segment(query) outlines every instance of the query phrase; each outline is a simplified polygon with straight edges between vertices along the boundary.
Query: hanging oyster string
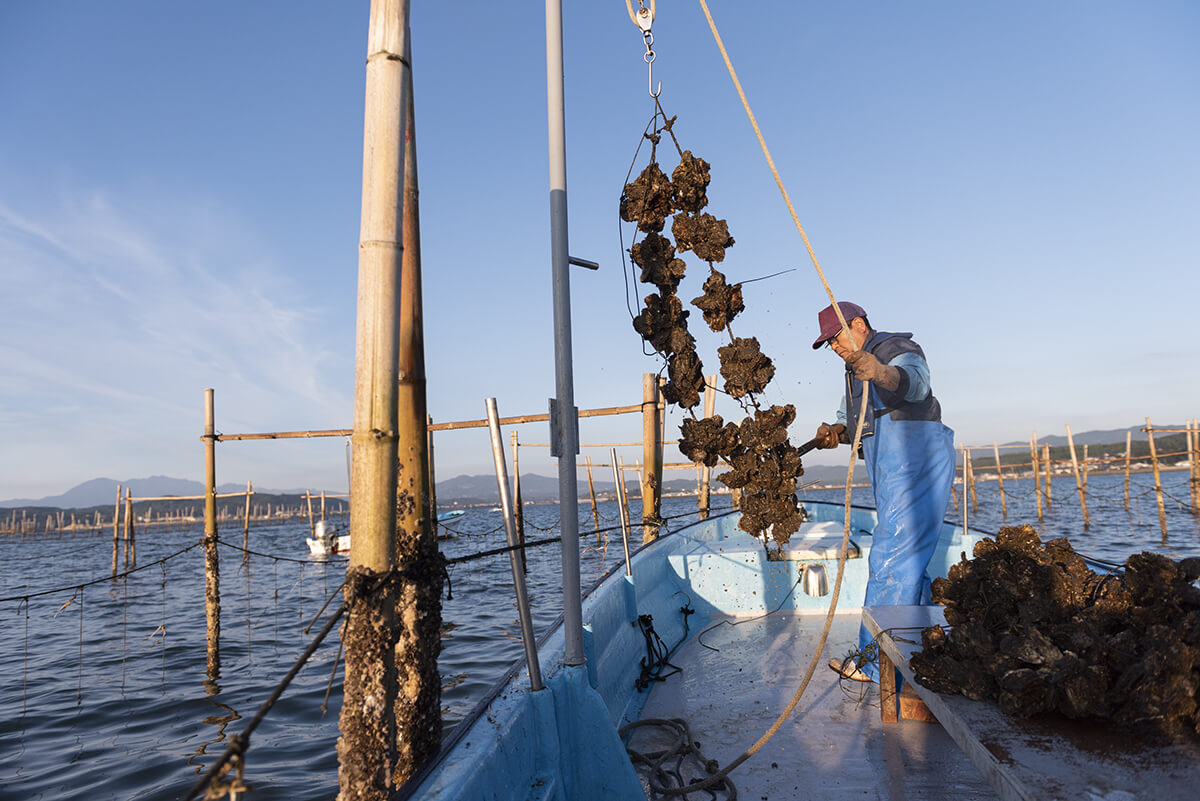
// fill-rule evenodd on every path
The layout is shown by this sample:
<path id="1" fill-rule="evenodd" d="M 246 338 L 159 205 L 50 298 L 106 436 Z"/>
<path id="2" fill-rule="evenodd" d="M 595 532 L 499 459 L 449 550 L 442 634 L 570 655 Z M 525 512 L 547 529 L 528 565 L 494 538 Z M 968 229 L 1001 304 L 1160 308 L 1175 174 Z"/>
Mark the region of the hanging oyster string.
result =
<path id="1" fill-rule="evenodd" d="M 731 468 L 716 477 L 728 487 L 741 491 L 739 528 L 765 539 L 768 534 L 781 549 L 804 520 L 795 496 L 796 479 L 804 473 L 799 452 L 789 441 L 786 428 L 796 419 L 793 405 L 761 407 L 758 398 L 774 376 L 775 368 L 755 337 L 734 337 L 731 322 L 745 310 L 741 283 L 730 283 L 717 267 L 734 243 L 726 221 L 706 212 L 711 174 L 709 163 L 680 146 L 673 130 L 676 117 L 667 117 L 656 98 L 654 118 L 645 136 L 651 143 L 649 162 L 635 179 L 624 186 L 619 205 L 620 219 L 633 223 L 643 236 L 628 249 L 631 260 L 640 270 L 639 281 L 658 290 L 645 296 L 641 310 L 633 319 L 633 327 L 665 362 L 667 379 L 662 388 L 664 399 L 689 413 L 681 425 L 680 451 L 690 460 L 714 467 L 722 460 Z M 709 273 L 702 286 L 702 294 L 690 301 L 712 331 L 727 334 L 730 343 L 716 349 L 725 392 L 740 403 L 747 415 L 741 423 L 725 422 L 719 415 L 699 419 L 694 412 L 705 386 L 703 363 L 687 324 L 690 314 L 678 295 L 688 267 L 682 255 L 689 253 L 708 264 Z M 669 178 L 657 159 L 663 133 L 669 135 L 679 159 Z M 663 233 L 670 217 L 670 238 Z"/>

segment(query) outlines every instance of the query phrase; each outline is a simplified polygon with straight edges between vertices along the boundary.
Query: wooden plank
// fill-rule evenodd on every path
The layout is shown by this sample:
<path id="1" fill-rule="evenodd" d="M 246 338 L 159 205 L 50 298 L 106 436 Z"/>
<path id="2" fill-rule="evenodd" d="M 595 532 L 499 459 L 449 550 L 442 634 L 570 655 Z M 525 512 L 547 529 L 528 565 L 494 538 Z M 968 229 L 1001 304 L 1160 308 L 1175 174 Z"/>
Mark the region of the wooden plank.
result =
<path id="1" fill-rule="evenodd" d="M 1200 781 L 1200 747 L 1190 739 L 1158 744 L 1094 721 L 1071 720 L 1053 714 L 1025 720 L 1003 714 L 992 702 L 975 702 L 962 696 L 937 694 L 916 683 L 909 659 L 919 649 L 922 628 L 944 622 L 942 606 L 881 606 L 863 608 L 863 623 L 879 640 L 880 646 L 948 732 L 1002 798 L 1017 801 L 1051 798 L 1096 799 L 1127 801 L 1192 797 Z"/>

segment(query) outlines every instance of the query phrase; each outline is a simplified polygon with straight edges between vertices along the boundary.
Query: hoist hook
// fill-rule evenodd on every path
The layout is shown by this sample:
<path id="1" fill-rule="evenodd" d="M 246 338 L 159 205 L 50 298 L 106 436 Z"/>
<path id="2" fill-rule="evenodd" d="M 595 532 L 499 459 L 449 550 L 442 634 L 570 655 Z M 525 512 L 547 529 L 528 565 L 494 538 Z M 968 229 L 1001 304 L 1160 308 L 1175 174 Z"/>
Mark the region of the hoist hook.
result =
<path id="1" fill-rule="evenodd" d="M 626 0 L 627 9 L 631 19 L 634 23 L 643 33 L 643 37 L 646 47 L 644 59 L 648 66 L 648 92 L 652 98 L 657 99 L 661 92 L 661 80 L 655 89 L 652 73 L 652 65 L 655 58 L 655 54 L 652 48 L 653 40 L 651 29 L 656 13 L 656 0 L 650 0 L 650 7 L 646 9 L 645 0 L 638 0 L 639 8 L 637 12 L 633 10 L 631 0 Z"/>

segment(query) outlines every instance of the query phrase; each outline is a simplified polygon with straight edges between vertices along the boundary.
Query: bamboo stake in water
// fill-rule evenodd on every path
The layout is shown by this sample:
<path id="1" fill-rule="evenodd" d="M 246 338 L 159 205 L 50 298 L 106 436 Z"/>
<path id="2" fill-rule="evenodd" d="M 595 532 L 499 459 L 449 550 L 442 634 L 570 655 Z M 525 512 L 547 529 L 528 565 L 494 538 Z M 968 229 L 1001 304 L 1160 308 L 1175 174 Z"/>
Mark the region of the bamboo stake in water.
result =
<path id="1" fill-rule="evenodd" d="M 131 522 L 128 533 L 127 558 L 127 564 L 136 567 L 136 531 L 135 527 Z M 127 501 L 130 505 L 130 511 L 132 511 L 132 499 L 131 492 L 127 487 Z M 147 521 L 148 523 L 150 514 L 148 508 L 147 513 Z"/>
<path id="2" fill-rule="evenodd" d="M 614 487 L 617 497 L 618 513 L 622 534 L 622 541 L 625 560 L 625 572 L 627 576 L 631 575 L 630 555 L 628 543 L 629 539 L 629 526 L 628 515 L 623 510 L 624 493 L 623 488 L 623 474 L 618 465 L 616 450 L 612 447 L 610 460 L 614 476 Z"/>
<path id="3" fill-rule="evenodd" d="M 643 376 L 643 400 L 642 409 L 643 431 L 643 464 L 641 488 L 643 534 L 643 544 L 652 541 L 657 537 L 660 507 L 661 473 L 656 468 L 661 459 L 659 407 L 659 393 L 657 375 L 646 372 Z"/>
<path id="4" fill-rule="evenodd" d="M 954 458 L 954 473 L 951 484 L 951 497 L 954 503 L 954 509 L 956 513 L 959 509 L 959 502 L 957 492 L 955 488 L 955 484 L 958 480 L 958 474 L 959 470 L 957 457 Z M 965 460 L 964 463 L 964 474 L 962 480 L 964 495 L 964 504 L 965 502 Z"/>
<path id="5" fill-rule="evenodd" d="M 1089 446 L 1086 442 L 1083 446 L 1083 458 L 1081 464 L 1081 475 L 1084 492 L 1087 493 L 1088 482 L 1089 454 Z"/>
<path id="6" fill-rule="evenodd" d="M 1002 506 L 1002 519 L 1006 521 L 1007 515 L 1007 510 L 1003 476 L 998 449 L 998 445 L 996 439 L 993 442 L 998 484 L 998 489 Z"/>
<path id="7" fill-rule="evenodd" d="M 435 464 L 433 431 L 428 429 L 433 423 L 432 416 L 426 415 L 426 456 L 428 463 L 428 478 L 427 489 L 429 497 L 429 514 L 432 521 L 437 521 L 436 475 Z"/>
<path id="8" fill-rule="evenodd" d="M 967 483 L 969 472 L 969 450 L 965 445 L 962 449 L 963 455 L 963 501 L 962 505 L 963 523 L 963 532 L 965 536 L 968 531 L 967 490 Z"/>
<path id="9" fill-rule="evenodd" d="M 1031 457 L 1031 461 L 1033 485 L 1038 521 L 1043 520 L 1043 512 L 1041 482 L 1040 478 L 1036 431 L 1034 431 L 1029 440 Z"/>
<path id="10" fill-rule="evenodd" d="M 1192 422 L 1188 423 L 1188 476 L 1192 485 L 1192 513 L 1200 513 L 1200 429 L 1200 424 L 1193 418 Z"/>
<path id="11" fill-rule="evenodd" d="M 1154 479 L 1157 506 L 1160 526 L 1164 544 L 1167 538 L 1167 530 L 1164 501 L 1159 467 L 1153 430 L 1149 416 L 1145 420 Z"/>
<path id="12" fill-rule="evenodd" d="M 599 540 L 599 524 L 596 498 L 593 480 L 592 465 L 590 460 L 590 456 L 585 456 L 585 460 L 586 472 L 594 526 L 596 533 L 597 540 Z"/>
<path id="13" fill-rule="evenodd" d="M 1073 471 L 1075 479 L 1082 512 L 1084 528 L 1086 531 L 1090 526 L 1090 521 L 1086 501 L 1086 494 L 1081 479 L 1079 467 L 1070 427 L 1068 424 L 1066 428 Z"/>
<path id="14" fill-rule="evenodd" d="M 307 517 L 310 529 L 310 537 L 315 538 L 315 525 L 313 512 L 311 491 L 307 489 L 305 495 L 307 511 Z"/>
<path id="15" fill-rule="evenodd" d="M 130 489 L 126 487 L 124 529 L 123 533 L 124 545 L 124 565 L 126 568 L 130 567 L 131 561 L 130 541 L 132 537 L 133 524 L 132 515 L 132 498 Z"/>
<path id="16" fill-rule="evenodd" d="M 966 456 L 966 470 L 972 506 L 972 514 L 978 514 L 978 508 L 976 486 L 975 478 L 973 470 L 973 463 L 970 454 L 970 450 L 964 447 L 964 452 Z"/>
<path id="17" fill-rule="evenodd" d="M 1130 470 L 1131 448 L 1131 440 L 1132 432 L 1127 430 L 1125 457 L 1124 486 L 1124 507 L 1125 511 L 1129 511 L 1130 505 L 1129 486 L 1130 488 Z"/>
<path id="18" fill-rule="evenodd" d="M 622 460 L 618 459 L 614 462 L 618 470 L 617 481 L 618 504 L 622 512 L 624 523 L 627 527 L 630 526 L 631 518 L 629 503 L 625 478 L 625 471 Z"/>
<path id="19" fill-rule="evenodd" d="M 207 673 L 210 681 L 215 681 L 219 674 L 220 661 L 219 652 L 220 626 L 219 561 L 216 539 L 217 534 L 215 452 L 215 423 L 213 389 L 205 389 L 205 525 L 204 549 L 205 553 L 205 579 L 206 643 Z"/>
<path id="20" fill-rule="evenodd" d="M 1045 470 L 1044 489 L 1046 507 L 1049 509 L 1052 501 L 1052 461 L 1050 457 L 1050 447 L 1047 443 L 1043 449 Z"/>
<path id="21" fill-rule="evenodd" d="M 112 569 L 112 574 L 115 578 L 118 568 L 119 534 L 120 507 L 121 505 L 122 487 L 118 483 L 117 490 L 117 497 L 114 507 L 113 530 Z"/>
<path id="22" fill-rule="evenodd" d="M 248 561 L 248 536 L 251 508 L 252 484 L 248 479 L 246 491 L 244 519 L 243 532 L 243 562 Z"/>

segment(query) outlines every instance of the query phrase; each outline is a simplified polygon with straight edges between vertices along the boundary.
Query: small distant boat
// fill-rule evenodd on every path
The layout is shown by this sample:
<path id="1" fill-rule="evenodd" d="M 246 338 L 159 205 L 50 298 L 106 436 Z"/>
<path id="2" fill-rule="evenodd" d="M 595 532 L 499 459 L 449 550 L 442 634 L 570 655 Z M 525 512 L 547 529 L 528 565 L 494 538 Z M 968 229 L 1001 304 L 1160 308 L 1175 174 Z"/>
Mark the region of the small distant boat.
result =
<path id="1" fill-rule="evenodd" d="M 321 520 L 316 522 L 314 529 L 314 536 L 305 539 L 312 556 L 322 557 L 334 554 L 347 554 L 350 549 L 350 533 L 342 534 L 327 521 Z M 466 510 L 457 509 L 438 513 L 438 522 L 455 518 L 465 514 Z"/>
<path id="2" fill-rule="evenodd" d="M 314 536 L 305 539 L 312 555 L 322 557 L 334 554 L 341 554 L 348 553 L 350 549 L 350 534 L 339 534 L 336 528 L 321 519 L 315 523 Z"/>

